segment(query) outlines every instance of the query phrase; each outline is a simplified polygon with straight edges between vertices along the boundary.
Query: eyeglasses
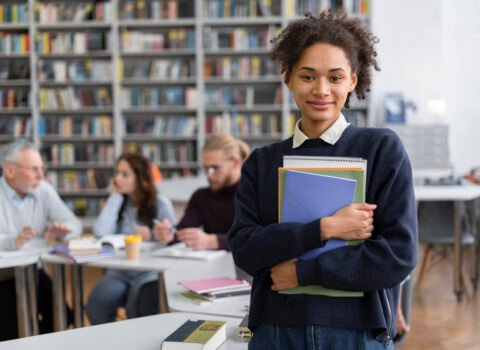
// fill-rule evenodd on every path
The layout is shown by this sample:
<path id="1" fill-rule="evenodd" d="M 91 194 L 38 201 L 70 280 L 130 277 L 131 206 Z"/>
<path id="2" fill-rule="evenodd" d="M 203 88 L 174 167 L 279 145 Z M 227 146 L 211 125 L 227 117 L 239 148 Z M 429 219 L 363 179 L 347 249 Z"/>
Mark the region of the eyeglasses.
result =
<path id="1" fill-rule="evenodd" d="M 212 175 L 217 173 L 221 168 L 223 166 L 219 165 L 212 165 L 208 166 L 204 166 L 203 168 L 203 171 L 208 175 Z"/>
<path id="2" fill-rule="evenodd" d="M 216 174 L 220 171 L 224 164 L 214 164 L 212 165 L 207 165 L 203 166 L 203 171 L 208 175 L 212 175 Z M 224 162 L 234 159 L 231 157 L 229 158 L 227 158 L 223 159 L 223 163 Z"/>
<path id="3" fill-rule="evenodd" d="M 25 166 L 18 163 L 11 162 L 11 164 L 24 169 L 28 171 L 36 174 L 40 173 L 45 174 L 47 170 L 47 167 L 45 166 L 37 167 L 39 166 Z"/>

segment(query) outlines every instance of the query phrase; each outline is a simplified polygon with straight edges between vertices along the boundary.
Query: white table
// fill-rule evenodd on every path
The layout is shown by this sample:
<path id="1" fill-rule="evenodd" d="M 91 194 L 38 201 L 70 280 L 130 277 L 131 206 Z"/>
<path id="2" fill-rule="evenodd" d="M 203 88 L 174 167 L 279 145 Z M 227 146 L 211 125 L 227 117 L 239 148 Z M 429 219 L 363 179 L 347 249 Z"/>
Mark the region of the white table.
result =
<path id="1" fill-rule="evenodd" d="M 31 349 L 42 350 L 75 350 L 98 349 L 127 350 L 160 350 L 162 341 L 188 319 L 197 320 L 202 319 L 227 321 L 227 341 L 218 349 L 225 350 L 247 350 L 248 343 L 238 340 L 236 336 L 239 319 L 197 314 L 177 313 L 170 313 L 116 322 L 36 336 L 4 342 L 0 342 L 0 350 L 27 350 Z"/>
<path id="2" fill-rule="evenodd" d="M 38 261 L 38 254 L 32 253 L 27 253 L 14 251 L 9 254 L 9 252 L 2 252 L 0 258 L 0 269 L 9 268 L 14 268 L 16 291 L 18 328 L 20 337 L 24 337 L 38 334 L 36 287 L 36 268 Z"/>
<path id="3" fill-rule="evenodd" d="M 165 270 L 182 264 L 181 260 L 162 258 L 150 257 L 147 251 L 143 251 L 139 260 L 127 260 L 124 252 L 120 250 L 119 255 L 105 259 L 81 264 L 76 264 L 66 258 L 52 254 L 42 254 L 41 257 L 42 262 L 51 264 L 53 272 L 53 287 L 55 311 L 54 316 L 54 328 L 58 331 L 67 329 L 67 323 L 65 305 L 65 265 L 71 266 L 72 271 L 71 286 L 74 315 L 74 323 L 75 327 L 83 327 L 83 266 L 102 268 L 152 272 L 158 273 L 159 293 L 159 308 L 161 313 L 168 312 L 165 287 L 163 274 Z"/>
<path id="4" fill-rule="evenodd" d="M 450 201 L 454 203 L 454 291 L 459 301 L 462 297 L 466 286 L 463 286 L 461 274 L 462 269 L 463 257 L 461 218 L 462 208 L 466 202 L 480 198 L 480 186 L 476 185 L 461 185 L 449 186 L 443 185 L 441 186 L 434 185 L 430 186 L 415 186 L 414 190 L 416 199 L 419 202 L 426 201 L 430 202 L 435 201 Z M 474 284 L 476 284 L 478 277 L 478 269 L 480 249 L 480 241 L 477 233 L 478 229 L 474 226 L 473 228 L 476 241 L 476 251 L 474 263 Z M 477 224 L 476 215 L 474 211 L 473 223 Z"/>
<path id="5" fill-rule="evenodd" d="M 250 295 L 246 295 L 240 298 L 231 301 L 225 300 L 209 303 L 205 305 L 198 305 L 182 296 L 181 293 L 185 292 L 185 288 L 178 284 L 179 281 L 184 281 L 212 277 L 236 277 L 235 273 L 235 269 L 231 252 L 219 258 L 208 261 L 204 261 L 192 262 L 189 268 L 185 265 L 170 269 L 165 271 L 164 275 L 168 302 L 168 306 L 171 311 L 198 313 L 241 318 L 247 313 L 246 308 L 250 303 Z"/>

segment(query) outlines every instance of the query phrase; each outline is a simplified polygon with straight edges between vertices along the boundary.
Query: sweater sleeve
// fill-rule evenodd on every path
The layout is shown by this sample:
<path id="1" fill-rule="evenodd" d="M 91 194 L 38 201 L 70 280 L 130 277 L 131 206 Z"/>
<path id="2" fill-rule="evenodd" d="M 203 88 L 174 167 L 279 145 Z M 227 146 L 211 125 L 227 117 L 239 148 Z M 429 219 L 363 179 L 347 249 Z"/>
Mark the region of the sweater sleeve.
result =
<path id="1" fill-rule="evenodd" d="M 83 228 L 81 222 L 67 206 L 60 198 L 58 194 L 51 185 L 45 182 L 44 184 L 47 198 L 47 213 L 48 221 L 55 222 L 63 224 L 69 228 L 71 232 L 64 238 L 67 240 L 77 236 L 81 235 Z"/>
<path id="2" fill-rule="evenodd" d="M 357 291 L 370 291 L 393 287 L 397 285 L 409 274 L 416 264 L 418 248 L 416 209 L 410 163 L 401 143 L 395 135 L 386 139 L 382 142 L 373 167 L 367 201 L 378 205 L 374 213 L 374 229 L 372 237 L 359 246 L 341 248 L 320 256 L 317 259 L 297 262 L 297 274 L 300 285 L 320 284 L 328 288 Z"/>
<path id="3" fill-rule="evenodd" d="M 93 230 L 95 236 L 100 237 L 107 235 L 115 234 L 116 232 L 117 225 L 116 221 L 118 216 L 119 211 L 123 201 L 123 196 L 116 192 L 112 192 L 109 196 L 100 214 L 97 218 L 94 225 Z"/>
<path id="4" fill-rule="evenodd" d="M 320 238 L 320 230 L 319 219 L 306 224 L 298 223 L 264 223 L 261 216 L 261 205 L 276 206 L 273 202 L 262 200 L 258 192 L 258 180 L 265 177 L 258 174 L 258 164 L 265 164 L 264 160 L 257 160 L 257 151 L 254 151 L 243 165 L 240 183 L 235 199 L 235 217 L 234 222 L 228 234 L 228 241 L 236 264 L 252 276 L 260 275 L 264 269 L 269 268 L 277 264 L 296 257 L 311 249 L 322 246 Z M 272 167 L 271 162 L 268 166 Z"/>
<path id="5" fill-rule="evenodd" d="M 201 212 L 200 208 L 201 204 L 200 196 L 201 198 L 201 189 L 194 192 L 188 203 L 183 216 L 177 225 L 178 228 L 198 227 L 203 225 Z"/>

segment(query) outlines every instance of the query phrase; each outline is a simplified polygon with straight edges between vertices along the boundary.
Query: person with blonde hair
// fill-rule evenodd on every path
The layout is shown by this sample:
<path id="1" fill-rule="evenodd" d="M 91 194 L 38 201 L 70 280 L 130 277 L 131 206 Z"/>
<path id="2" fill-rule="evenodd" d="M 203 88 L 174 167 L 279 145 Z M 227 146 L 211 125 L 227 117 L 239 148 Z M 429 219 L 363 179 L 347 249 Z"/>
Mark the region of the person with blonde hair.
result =
<path id="1" fill-rule="evenodd" d="M 226 234 L 232 224 L 234 215 L 234 197 L 238 187 L 243 161 L 249 156 L 250 148 L 246 143 L 230 135 L 224 134 L 217 134 L 208 140 L 203 148 L 203 168 L 209 183 L 208 187 L 197 190 L 189 200 L 184 216 L 177 225 L 177 236 L 178 240 L 185 243 L 187 247 L 194 249 L 228 249 Z M 171 224 L 167 219 L 155 226 L 155 232 L 159 241 L 166 244 L 174 242 L 174 236 Z"/>
<path id="2" fill-rule="evenodd" d="M 227 239 L 227 233 L 234 221 L 234 197 L 237 191 L 240 178 L 242 165 L 250 153 L 250 148 L 246 143 L 230 135 L 224 134 L 217 134 L 209 139 L 204 146 L 202 155 L 203 161 L 203 168 L 209 183 L 208 187 L 198 189 L 189 200 L 183 217 L 177 225 L 177 235 L 174 235 L 171 222 L 167 219 L 155 225 L 155 233 L 158 240 L 166 244 L 171 244 L 179 241 L 193 249 L 209 249 L 213 250 L 222 249 L 229 250 Z M 150 282 L 141 287 L 139 291 L 139 316 L 145 316 L 158 313 L 158 283 Z"/>

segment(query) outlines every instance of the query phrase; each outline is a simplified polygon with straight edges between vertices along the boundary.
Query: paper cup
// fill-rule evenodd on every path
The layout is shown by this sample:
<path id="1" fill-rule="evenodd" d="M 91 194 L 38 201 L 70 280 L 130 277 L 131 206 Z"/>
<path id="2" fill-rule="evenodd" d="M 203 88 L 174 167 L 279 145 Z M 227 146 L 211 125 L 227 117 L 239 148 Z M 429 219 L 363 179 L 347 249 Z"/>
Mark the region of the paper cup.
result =
<path id="1" fill-rule="evenodd" d="M 126 236 L 125 239 L 125 247 L 126 255 L 127 259 L 131 260 L 135 260 L 139 259 L 140 255 L 140 250 L 142 238 L 138 235 L 132 235 L 130 236 Z"/>

